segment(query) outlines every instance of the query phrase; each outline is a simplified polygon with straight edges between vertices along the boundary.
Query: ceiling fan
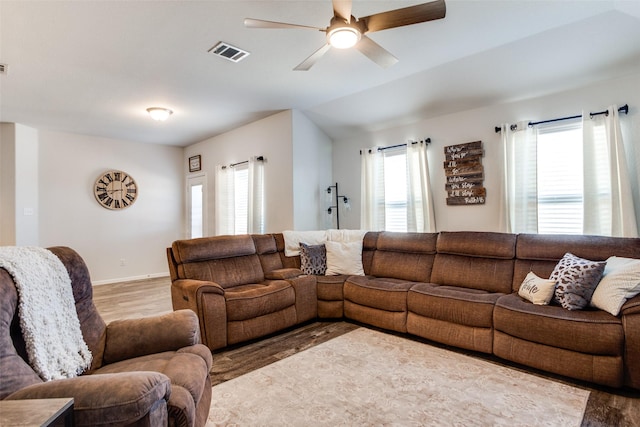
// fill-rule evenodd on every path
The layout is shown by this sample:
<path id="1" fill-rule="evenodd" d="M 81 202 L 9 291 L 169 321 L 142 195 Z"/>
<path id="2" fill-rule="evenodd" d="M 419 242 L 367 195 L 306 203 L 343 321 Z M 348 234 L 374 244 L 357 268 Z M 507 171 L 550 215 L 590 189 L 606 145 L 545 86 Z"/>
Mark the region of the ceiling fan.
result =
<path id="1" fill-rule="evenodd" d="M 247 18 L 243 21 L 246 28 L 279 29 L 307 29 L 318 30 L 326 33 L 327 43 L 294 68 L 294 70 L 308 71 L 331 47 L 344 49 L 354 47 L 381 67 L 386 68 L 396 63 L 398 59 L 370 38 L 366 34 L 378 31 L 445 18 L 446 11 L 445 0 L 439 0 L 408 7 L 375 14 L 357 19 L 351 14 L 352 6 L 352 0 L 332 0 L 334 15 L 328 27 L 324 28 Z"/>

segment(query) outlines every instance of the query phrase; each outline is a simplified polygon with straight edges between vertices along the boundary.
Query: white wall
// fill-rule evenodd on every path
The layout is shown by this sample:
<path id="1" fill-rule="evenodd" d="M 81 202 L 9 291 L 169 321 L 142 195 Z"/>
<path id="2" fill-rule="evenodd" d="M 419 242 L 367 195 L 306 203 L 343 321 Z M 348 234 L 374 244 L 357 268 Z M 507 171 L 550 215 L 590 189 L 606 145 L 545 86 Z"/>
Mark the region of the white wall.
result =
<path id="1" fill-rule="evenodd" d="M 524 120 L 536 121 L 579 114 L 584 110 L 591 111 L 600 111 L 612 104 L 622 105 L 628 103 L 630 107 L 628 116 L 621 115 L 625 140 L 637 150 L 628 156 L 630 169 L 640 171 L 640 90 L 640 73 L 604 82 L 576 90 L 572 90 L 538 98 L 491 106 L 443 116 L 422 121 L 409 125 L 377 132 L 365 133 L 343 140 L 334 141 L 333 152 L 333 175 L 345 192 L 353 196 L 351 216 L 345 218 L 343 228 L 360 228 L 360 149 L 380 145 L 391 145 L 430 137 L 432 142 L 428 148 L 430 174 L 434 198 L 437 231 L 451 230 L 499 231 L 499 196 L 500 176 L 498 157 L 500 134 L 495 133 L 494 127 L 504 123 L 513 123 Z M 482 140 L 485 152 L 483 162 L 485 173 L 484 185 L 487 190 L 487 200 L 485 205 L 446 206 L 445 180 L 443 167 L 445 146 L 468 142 Z M 633 185 L 636 201 L 640 200 L 638 174 L 635 174 Z M 640 206 L 636 206 L 637 214 L 640 220 Z"/>
<path id="2" fill-rule="evenodd" d="M 38 245 L 39 239 L 38 223 L 39 219 L 39 199 L 38 176 L 39 159 L 38 130 L 22 125 L 16 124 L 15 129 L 16 144 L 15 151 L 16 159 L 15 182 L 16 186 L 15 201 L 16 245 Z"/>
<path id="3" fill-rule="evenodd" d="M 0 153 L 0 198 L 2 202 L 0 208 L 0 244 L 7 245 L 38 245 L 38 217 L 39 213 L 38 204 L 38 130 L 23 125 L 10 123 L 2 123 Z"/>
<path id="4" fill-rule="evenodd" d="M 0 245 L 15 245 L 16 238 L 15 215 L 15 124 L 11 123 L 0 123 Z"/>
<path id="5" fill-rule="evenodd" d="M 185 164 L 190 156 L 201 155 L 202 171 L 191 174 L 206 173 L 207 178 L 208 206 L 207 218 L 209 235 L 215 234 L 215 209 L 214 204 L 216 165 L 226 165 L 247 160 L 251 157 L 262 155 L 265 159 L 264 170 L 265 192 L 265 233 L 279 232 L 296 227 L 303 229 L 318 229 L 319 225 L 317 190 L 319 186 L 328 185 L 331 167 L 330 140 L 318 128 L 299 112 L 288 110 L 192 145 L 186 148 L 184 154 Z"/>
<path id="6" fill-rule="evenodd" d="M 264 165 L 265 205 L 265 232 L 277 232 L 291 227 L 293 223 L 292 184 L 292 142 L 291 111 L 285 111 L 189 146 L 184 149 L 184 160 L 185 164 L 190 156 L 201 155 L 202 172 L 206 172 L 207 180 L 208 203 L 207 222 L 209 235 L 215 235 L 215 211 L 214 204 L 216 165 L 225 165 L 245 161 L 254 156 L 263 156 L 265 160 Z M 183 237 L 188 237 L 185 229 Z"/>
<path id="7" fill-rule="evenodd" d="M 336 215 L 329 216 L 326 212 L 330 204 L 326 202 L 326 188 L 332 184 L 331 167 L 332 140 L 303 114 L 295 109 L 292 117 L 293 135 L 293 157 L 292 161 L 293 175 L 293 182 L 294 230 L 314 230 L 331 227 L 331 221 Z"/>
<path id="8" fill-rule="evenodd" d="M 59 245 L 70 246 L 83 257 L 89 268 L 94 284 L 166 275 L 168 271 L 165 249 L 175 240 L 181 238 L 184 204 L 183 192 L 185 167 L 182 148 L 39 130 L 39 204 L 40 209 L 39 244 L 44 247 Z M 118 169 L 129 173 L 138 185 L 138 198 L 134 204 L 123 210 L 114 211 L 103 208 L 95 200 L 93 189 L 96 178 L 107 169 Z"/>

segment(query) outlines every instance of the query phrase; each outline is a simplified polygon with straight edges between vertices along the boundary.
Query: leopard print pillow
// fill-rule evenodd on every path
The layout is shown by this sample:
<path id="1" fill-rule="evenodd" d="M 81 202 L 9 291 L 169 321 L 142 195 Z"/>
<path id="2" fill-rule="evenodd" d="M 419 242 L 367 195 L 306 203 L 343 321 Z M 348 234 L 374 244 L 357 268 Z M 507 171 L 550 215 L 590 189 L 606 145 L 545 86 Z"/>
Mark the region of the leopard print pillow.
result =
<path id="1" fill-rule="evenodd" d="M 554 296 L 554 301 L 569 310 L 577 310 L 582 309 L 588 306 L 594 291 L 602 277 L 606 263 L 606 261 L 591 261 L 576 256 L 567 252 L 555 267 L 548 279 L 556 281 L 556 286 Z"/>
<path id="2" fill-rule="evenodd" d="M 317 245 L 308 245 L 301 242 L 300 245 L 300 253 L 301 269 L 305 275 L 325 275 L 327 266 L 326 249 L 325 244 Z"/>

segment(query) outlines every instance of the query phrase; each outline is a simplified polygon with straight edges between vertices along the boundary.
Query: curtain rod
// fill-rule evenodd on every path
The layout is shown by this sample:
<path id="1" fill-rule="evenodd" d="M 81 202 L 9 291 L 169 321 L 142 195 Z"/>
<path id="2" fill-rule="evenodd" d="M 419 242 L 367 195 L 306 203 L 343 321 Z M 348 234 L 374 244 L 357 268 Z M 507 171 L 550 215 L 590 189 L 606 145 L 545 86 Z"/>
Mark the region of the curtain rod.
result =
<path id="1" fill-rule="evenodd" d="M 377 147 L 377 151 L 383 151 L 389 149 L 397 148 L 402 147 L 408 145 L 406 144 L 398 144 L 396 145 L 389 146 L 383 147 Z M 431 143 L 431 139 L 430 138 L 426 138 L 426 139 L 419 141 L 409 141 L 413 146 L 413 144 L 422 143 L 427 143 L 427 144 Z M 370 154 L 372 151 L 370 148 L 368 151 Z M 360 154 L 362 154 L 362 150 L 360 150 Z"/>
<path id="2" fill-rule="evenodd" d="M 550 123 L 560 121 L 581 118 L 583 115 L 575 115 L 571 116 L 540 121 L 536 122 L 529 122 L 527 126 L 534 126 L 534 125 Z M 618 108 L 618 112 L 622 113 L 627 114 L 629 109 L 628 104 L 626 104 Z M 604 114 L 608 116 L 608 110 L 604 110 L 606 111 L 602 111 L 594 113 L 590 113 L 591 118 L 595 116 Z M 497 126 L 496 125 L 495 130 L 496 134 L 501 132 L 501 127 Z M 514 131 L 517 127 L 517 125 L 511 125 L 511 130 Z"/>
<path id="3" fill-rule="evenodd" d="M 230 167 L 234 167 L 239 165 L 248 163 L 249 161 L 250 160 L 246 160 L 241 162 L 230 164 Z M 254 160 L 259 161 L 263 161 L 264 159 L 264 157 L 263 156 L 259 156 Z"/>
<path id="4" fill-rule="evenodd" d="M 240 165 L 245 164 L 249 162 L 249 160 L 239 162 L 230 164 L 229 167 L 234 167 Z M 259 156 L 254 160 L 259 161 L 264 161 L 264 157 L 263 156 Z M 228 166 L 222 166 L 222 169 L 224 169 Z"/>

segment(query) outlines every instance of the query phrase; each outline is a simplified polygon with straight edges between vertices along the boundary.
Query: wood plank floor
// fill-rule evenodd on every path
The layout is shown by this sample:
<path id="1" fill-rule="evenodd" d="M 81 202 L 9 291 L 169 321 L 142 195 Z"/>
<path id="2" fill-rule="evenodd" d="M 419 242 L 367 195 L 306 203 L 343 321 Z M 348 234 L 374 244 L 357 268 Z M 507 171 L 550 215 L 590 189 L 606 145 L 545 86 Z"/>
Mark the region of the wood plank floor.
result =
<path id="1" fill-rule="evenodd" d="M 211 376 L 213 384 L 218 384 L 292 355 L 355 329 L 361 326 L 348 322 L 328 322 L 320 321 L 306 324 L 269 337 L 215 352 Z M 118 319 L 144 317 L 167 313 L 172 310 L 170 294 L 170 281 L 168 277 L 94 286 L 94 302 L 106 323 Z M 530 373 L 570 384 L 591 391 L 582 423 L 582 427 L 640 427 L 640 392 L 603 388 L 510 365 L 517 369 L 522 369 Z M 473 357 L 477 357 L 497 363 L 509 364 L 489 356 L 469 354 Z M 424 341 L 414 337 L 405 336 L 406 338 Z"/>

